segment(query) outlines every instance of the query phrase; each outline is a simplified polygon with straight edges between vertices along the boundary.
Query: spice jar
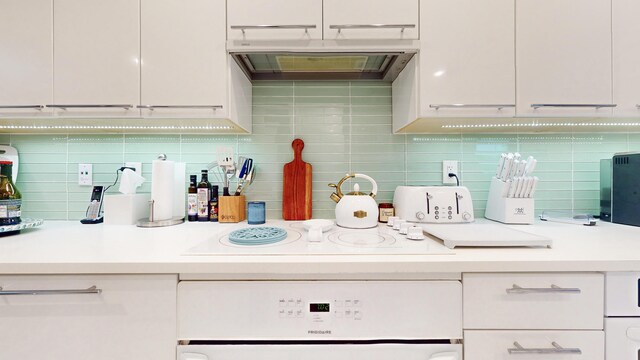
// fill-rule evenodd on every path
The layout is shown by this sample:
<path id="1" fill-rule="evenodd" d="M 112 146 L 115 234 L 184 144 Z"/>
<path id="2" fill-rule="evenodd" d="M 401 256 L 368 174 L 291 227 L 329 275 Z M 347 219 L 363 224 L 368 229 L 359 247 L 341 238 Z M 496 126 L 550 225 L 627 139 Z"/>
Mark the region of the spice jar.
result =
<path id="1" fill-rule="evenodd" d="M 387 223 L 390 216 L 394 216 L 395 214 L 394 208 L 392 203 L 380 203 L 378 207 L 379 211 L 378 221 L 383 223 Z"/>

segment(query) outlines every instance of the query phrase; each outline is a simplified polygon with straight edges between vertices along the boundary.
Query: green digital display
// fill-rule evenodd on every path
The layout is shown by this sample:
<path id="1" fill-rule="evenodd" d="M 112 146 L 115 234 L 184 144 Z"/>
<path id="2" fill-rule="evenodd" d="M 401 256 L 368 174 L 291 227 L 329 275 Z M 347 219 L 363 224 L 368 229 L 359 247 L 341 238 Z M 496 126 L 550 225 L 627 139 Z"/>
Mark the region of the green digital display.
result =
<path id="1" fill-rule="evenodd" d="M 328 303 L 311 303 L 309 304 L 310 308 L 310 312 L 330 312 L 330 304 Z"/>

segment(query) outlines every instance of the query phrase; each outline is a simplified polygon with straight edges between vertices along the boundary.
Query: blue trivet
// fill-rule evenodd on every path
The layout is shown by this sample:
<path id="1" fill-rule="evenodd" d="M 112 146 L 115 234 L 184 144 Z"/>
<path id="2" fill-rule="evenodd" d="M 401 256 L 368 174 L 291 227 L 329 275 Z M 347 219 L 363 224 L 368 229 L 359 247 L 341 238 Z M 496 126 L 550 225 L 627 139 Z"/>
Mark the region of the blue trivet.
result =
<path id="1" fill-rule="evenodd" d="M 272 244 L 283 240 L 287 237 L 287 233 L 285 229 L 274 227 L 251 227 L 237 230 L 234 231 L 229 234 L 229 241 L 234 244 L 239 245 L 261 245 Z"/>

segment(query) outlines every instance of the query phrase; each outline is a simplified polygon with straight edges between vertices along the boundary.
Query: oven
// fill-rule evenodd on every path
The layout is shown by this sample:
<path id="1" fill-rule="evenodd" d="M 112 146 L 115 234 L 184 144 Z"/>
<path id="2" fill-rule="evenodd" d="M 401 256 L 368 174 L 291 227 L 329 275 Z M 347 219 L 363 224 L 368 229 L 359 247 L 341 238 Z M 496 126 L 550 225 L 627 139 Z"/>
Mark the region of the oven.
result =
<path id="1" fill-rule="evenodd" d="M 459 280 L 411 280 L 407 281 L 181 281 L 178 286 L 178 335 L 180 342 L 177 351 L 177 360 L 236 360 L 240 359 L 265 360 L 318 360 L 322 359 L 347 360 L 462 360 L 462 288 Z"/>
<path id="2" fill-rule="evenodd" d="M 605 307 L 605 337 L 606 359 L 623 360 L 640 360 L 640 272 L 610 272 L 606 274 Z"/>

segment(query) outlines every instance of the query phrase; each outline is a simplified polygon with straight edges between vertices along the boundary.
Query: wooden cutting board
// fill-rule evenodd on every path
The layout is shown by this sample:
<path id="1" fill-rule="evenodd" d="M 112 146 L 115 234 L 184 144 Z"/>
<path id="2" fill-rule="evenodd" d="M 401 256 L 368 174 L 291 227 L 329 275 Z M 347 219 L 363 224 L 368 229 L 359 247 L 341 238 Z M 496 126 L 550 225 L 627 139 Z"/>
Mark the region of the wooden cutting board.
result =
<path id="1" fill-rule="evenodd" d="M 294 154 L 294 160 L 284 165 L 283 174 L 283 202 L 282 211 L 284 220 L 307 220 L 312 218 L 312 166 L 302 160 L 302 151 L 304 147 L 304 142 L 300 139 L 295 139 L 292 143 Z"/>

